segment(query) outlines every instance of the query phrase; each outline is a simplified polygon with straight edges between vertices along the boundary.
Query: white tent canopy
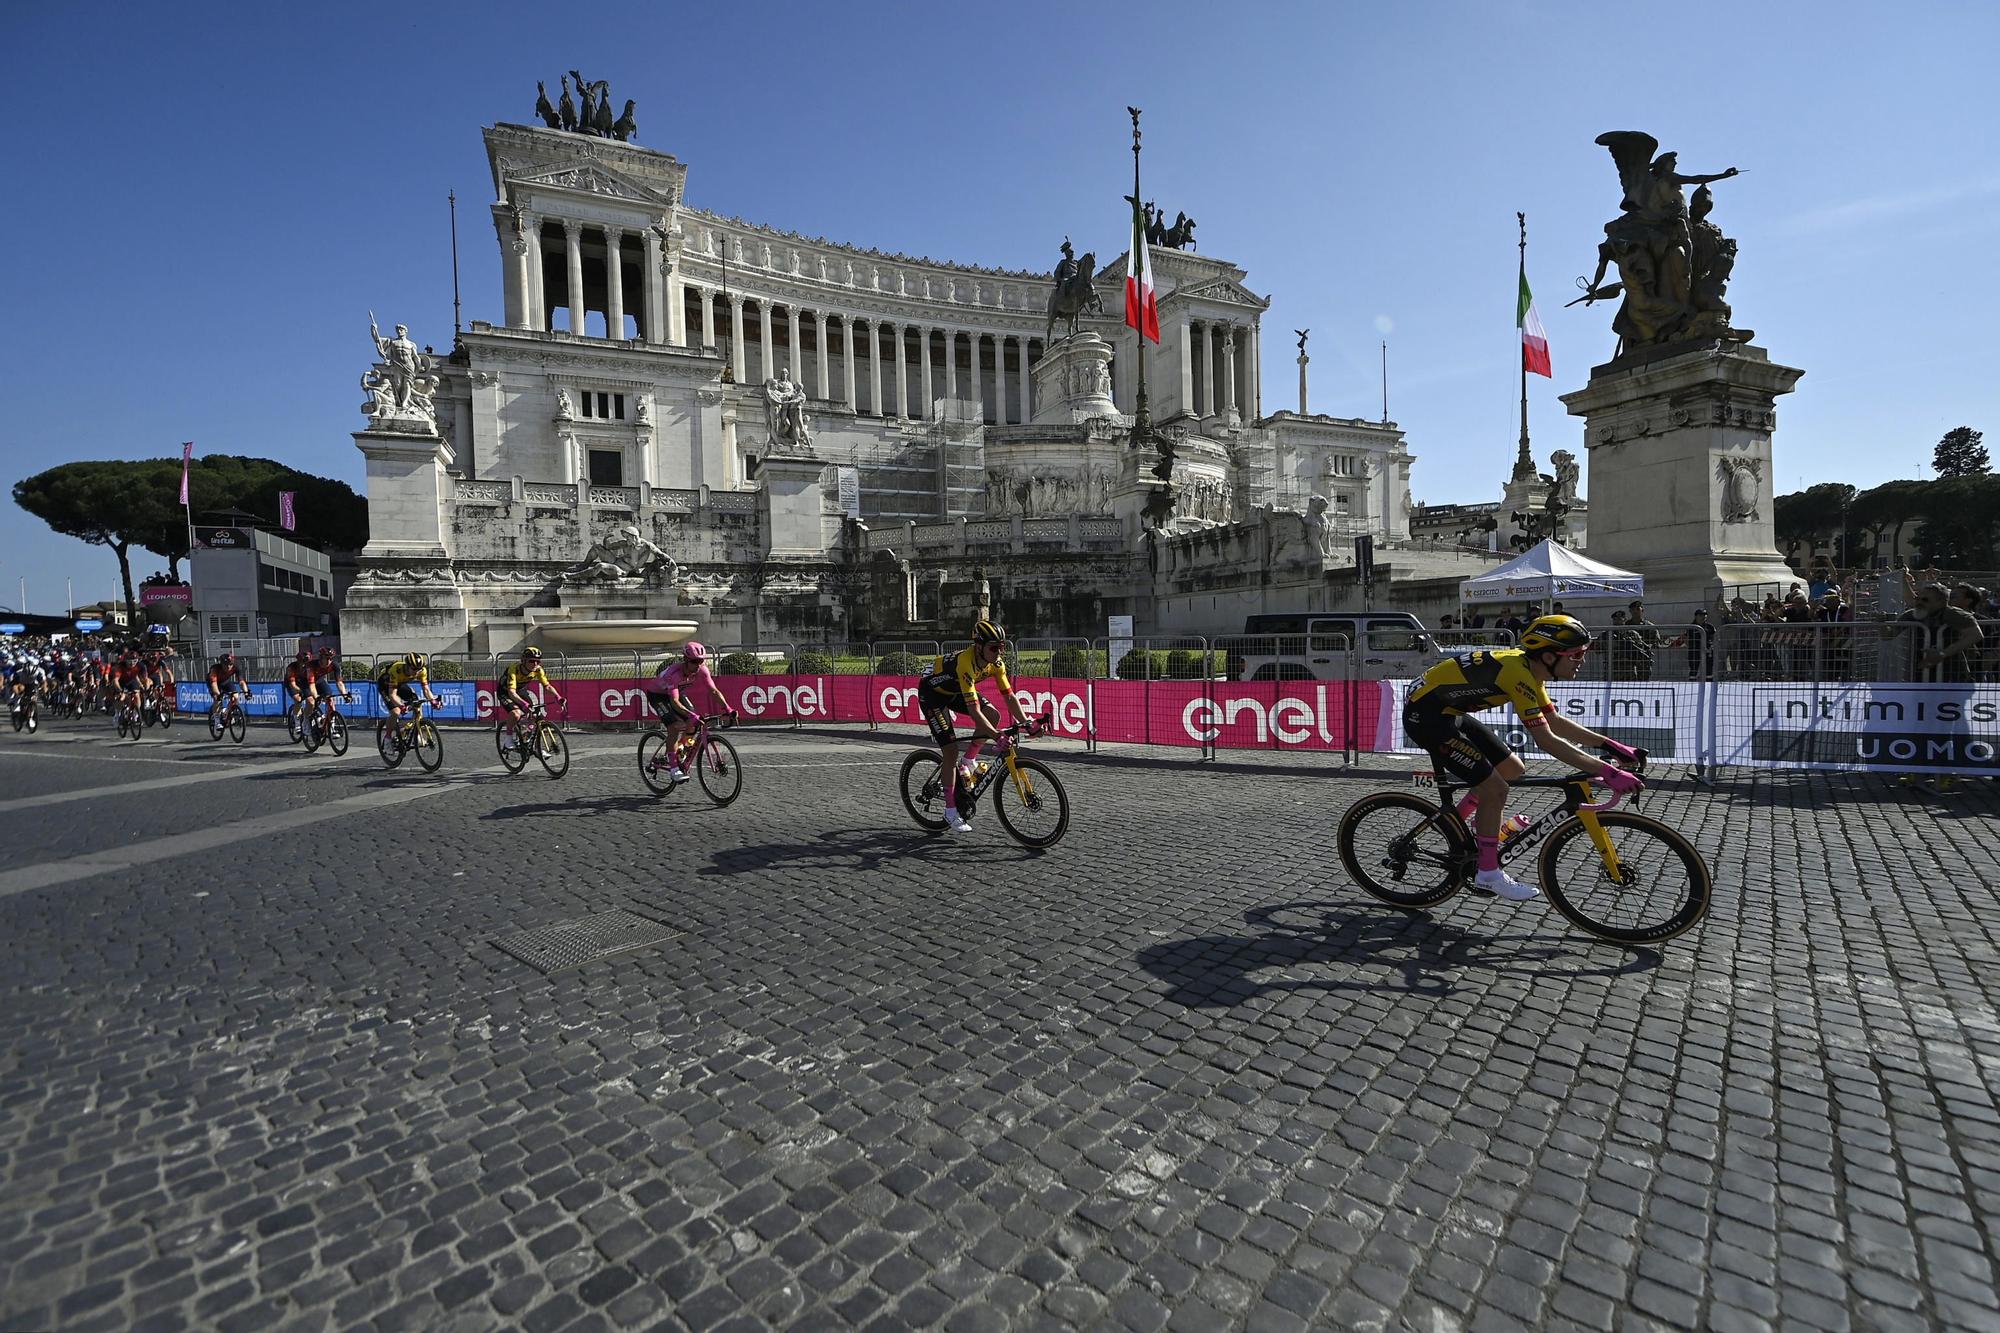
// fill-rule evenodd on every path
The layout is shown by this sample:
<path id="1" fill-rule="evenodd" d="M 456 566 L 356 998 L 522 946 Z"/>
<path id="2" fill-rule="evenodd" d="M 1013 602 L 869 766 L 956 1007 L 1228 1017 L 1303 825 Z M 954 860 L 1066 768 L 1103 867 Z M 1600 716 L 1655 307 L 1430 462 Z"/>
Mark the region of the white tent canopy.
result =
<path id="1" fill-rule="evenodd" d="M 1644 576 L 1597 562 L 1546 539 L 1512 561 L 1461 583 L 1461 601 L 1465 604 L 1556 599 L 1570 601 L 1634 600 L 1643 597 Z"/>

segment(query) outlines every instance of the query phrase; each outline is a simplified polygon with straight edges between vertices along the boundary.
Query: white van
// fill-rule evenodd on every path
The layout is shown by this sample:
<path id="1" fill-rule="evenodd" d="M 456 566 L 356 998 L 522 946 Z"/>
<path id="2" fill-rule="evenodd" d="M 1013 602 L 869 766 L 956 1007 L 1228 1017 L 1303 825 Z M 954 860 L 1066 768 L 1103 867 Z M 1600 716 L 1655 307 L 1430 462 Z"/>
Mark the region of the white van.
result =
<path id="1" fill-rule="evenodd" d="M 1227 653 L 1229 677 L 1245 681 L 1284 680 L 1403 679 L 1419 676 L 1446 653 L 1414 615 L 1405 612 L 1264 614 L 1247 616 L 1243 635 L 1219 639 L 1216 645 Z"/>

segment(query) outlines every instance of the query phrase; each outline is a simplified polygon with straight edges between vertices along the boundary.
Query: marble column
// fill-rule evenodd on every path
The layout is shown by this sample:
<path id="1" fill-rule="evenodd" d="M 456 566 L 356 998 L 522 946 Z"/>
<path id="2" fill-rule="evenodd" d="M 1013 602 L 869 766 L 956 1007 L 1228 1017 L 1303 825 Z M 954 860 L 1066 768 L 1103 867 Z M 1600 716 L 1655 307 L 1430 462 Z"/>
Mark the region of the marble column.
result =
<path id="1" fill-rule="evenodd" d="M 1025 335 L 1020 338 L 1020 372 L 1018 380 L 1019 414 L 1021 423 L 1026 424 L 1032 419 L 1032 376 L 1030 366 L 1031 339 Z"/>
<path id="2" fill-rule="evenodd" d="M 878 323 L 872 319 L 862 321 L 867 327 L 867 345 L 869 365 L 869 411 L 877 417 L 886 416 L 882 399 L 881 348 L 880 343 L 881 331 Z"/>
<path id="3" fill-rule="evenodd" d="M 892 323 L 890 327 L 896 360 L 896 379 L 897 399 L 895 416 L 906 419 L 909 415 L 909 365 L 905 335 L 908 326 Z"/>
<path id="4" fill-rule="evenodd" d="M 1245 416 L 1254 421 L 1261 417 L 1261 388 L 1260 333 L 1259 326 L 1253 323 L 1246 328 L 1246 403 Z"/>
<path id="5" fill-rule="evenodd" d="M 1208 341 L 1209 329 L 1205 321 L 1188 321 L 1191 367 L 1193 374 L 1192 394 L 1188 407 L 1197 420 L 1209 415 L 1208 371 L 1210 362 Z"/>
<path id="6" fill-rule="evenodd" d="M 1222 412 L 1226 420 L 1233 424 L 1240 421 L 1241 417 L 1237 401 L 1237 385 L 1236 364 L 1237 344 L 1233 325 L 1224 325 L 1222 337 L 1222 369 L 1223 373 Z"/>
<path id="7" fill-rule="evenodd" d="M 641 336 L 649 343 L 659 344 L 669 341 L 670 310 L 664 299 L 663 255 L 660 233 L 650 225 L 642 231 L 644 266 L 643 298 L 644 302 Z"/>
<path id="8" fill-rule="evenodd" d="M 585 303 L 580 244 L 581 223 L 566 220 L 562 223 L 565 235 L 567 268 L 567 291 L 572 335 L 582 338 L 585 330 Z"/>
<path id="9" fill-rule="evenodd" d="M 920 374 L 922 395 L 917 415 L 919 419 L 932 419 L 934 403 L 931 348 L 931 329 L 925 326 L 918 326 L 916 330 L 920 349 Z"/>
<path id="10" fill-rule="evenodd" d="M 820 389 L 820 395 L 831 403 L 834 396 L 834 387 L 826 381 L 826 310 L 813 310 L 812 315 L 812 340 L 818 344 L 814 358 L 818 364 L 818 383 L 814 388 Z"/>
<path id="11" fill-rule="evenodd" d="M 947 329 L 944 334 L 945 343 L 946 397 L 949 403 L 955 404 L 959 401 L 957 366 L 956 368 L 957 331 Z"/>
<path id="12" fill-rule="evenodd" d="M 517 330 L 530 328 L 528 297 L 530 264 L 528 256 L 529 234 L 524 217 L 511 216 L 503 211 L 495 213 L 495 222 L 503 246 L 509 257 L 504 297 L 506 325 Z"/>
<path id="13" fill-rule="evenodd" d="M 546 305 L 543 246 L 541 233 L 542 219 L 528 213 L 524 218 L 529 243 L 528 258 L 529 271 L 527 293 L 527 310 L 528 327 L 542 331 L 548 329 L 548 314 Z"/>
<path id="14" fill-rule="evenodd" d="M 976 331 L 969 333 L 970 355 L 970 395 L 974 411 L 974 420 L 984 423 L 983 389 L 980 361 L 983 335 Z"/>
<path id="15" fill-rule="evenodd" d="M 759 298 L 760 322 L 760 344 L 762 364 L 757 374 L 759 382 L 771 378 L 774 373 L 774 305 L 768 298 Z"/>
<path id="16" fill-rule="evenodd" d="M 802 332 L 800 326 L 800 310 L 794 305 L 787 305 L 788 326 L 789 372 L 794 382 L 803 387 L 806 379 L 802 348 Z"/>
<path id="17" fill-rule="evenodd" d="M 625 340 L 622 255 L 623 228 L 606 225 L 603 229 L 606 257 L 605 265 L 607 294 L 606 313 L 606 338 L 612 341 Z"/>
<path id="18" fill-rule="evenodd" d="M 1178 332 L 1179 353 L 1177 406 L 1180 411 L 1193 412 L 1194 378 L 1192 360 L 1194 335 L 1191 321 L 1184 317 L 1179 321 Z"/>
<path id="19" fill-rule="evenodd" d="M 732 373 L 736 383 L 744 383 L 747 372 L 745 347 L 748 297 L 739 295 L 734 297 L 731 318 L 731 347 Z"/>
<path id="20" fill-rule="evenodd" d="M 696 285 L 694 289 L 701 306 L 701 346 L 704 350 L 716 347 L 716 339 L 714 313 L 714 294 L 704 286 Z"/>
<path id="21" fill-rule="evenodd" d="M 1009 414 L 1007 402 L 1007 380 L 1005 362 L 1006 336 L 995 332 L 993 339 L 995 358 L 994 382 L 995 414 L 994 424 L 1002 426 L 1009 424 Z"/>
<path id="22" fill-rule="evenodd" d="M 859 412 L 856 390 L 856 321 L 852 316 L 836 315 L 835 319 L 843 331 L 843 377 L 846 403 L 851 410 Z"/>

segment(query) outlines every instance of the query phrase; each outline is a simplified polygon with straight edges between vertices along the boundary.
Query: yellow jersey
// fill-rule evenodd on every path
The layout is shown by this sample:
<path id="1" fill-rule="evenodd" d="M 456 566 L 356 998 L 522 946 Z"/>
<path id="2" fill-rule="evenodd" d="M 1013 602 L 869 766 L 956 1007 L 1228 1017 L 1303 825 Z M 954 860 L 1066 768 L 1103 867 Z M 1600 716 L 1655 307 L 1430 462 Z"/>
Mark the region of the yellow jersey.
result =
<path id="1" fill-rule="evenodd" d="M 1005 693 L 1012 694 L 1012 686 L 1002 659 L 986 664 L 980 664 L 977 646 L 967 648 L 955 654 L 939 656 L 935 661 L 933 672 L 921 681 L 920 689 L 968 701 L 976 693 L 979 682 L 993 679 Z"/>
<path id="2" fill-rule="evenodd" d="M 428 687 L 427 667 L 412 668 L 399 659 L 388 668 L 381 682 L 386 690 L 394 690 L 413 681 Z"/>
<path id="3" fill-rule="evenodd" d="M 1525 726 L 1544 726 L 1555 707 L 1544 685 L 1529 668 L 1525 651 L 1516 649 L 1477 650 L 1447 658 L 1430 668 L 1405 702 L 1405 713 L 1421 718 L 1448 717 L 1511 703 Z"/>
<path id="4" fill-rule="evenodd" d="M 500 684 L 502 693 L 519 693 L 526 684 L 533 682 L 552 688 L 552 684 L 542 665 L 538 663 L 532 668 L 524 669 L 522 663 L 516 662 L 509 666 L 503 674 Z"/>

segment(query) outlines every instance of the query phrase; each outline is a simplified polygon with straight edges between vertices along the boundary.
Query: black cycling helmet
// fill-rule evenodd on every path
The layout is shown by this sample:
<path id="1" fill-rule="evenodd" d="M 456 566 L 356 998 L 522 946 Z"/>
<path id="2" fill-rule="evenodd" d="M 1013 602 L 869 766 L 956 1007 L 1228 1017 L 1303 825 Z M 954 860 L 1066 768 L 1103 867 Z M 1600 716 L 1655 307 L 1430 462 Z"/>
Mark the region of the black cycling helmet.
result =
<path id="1" fill-rule="evenodd" d="M 1004 644 L 1006 637 L 1004 630 L 997 624 L 987 619 L 982 619 L 975 624 L 972 633 L 972 642 L 979 647 L 995 644 Z"/>
<path id="2" fill-rule="evenodd" d="M 1577 653 L 1588 649 L 1593 644 L 1593 635 L 1579 620 L 1567 615 L 1545 615 L 1534 620 L 1522 634 L 1519 643 L 1521 649 L 1529 653 L 1552 651 L 1562 654 Z"/>

